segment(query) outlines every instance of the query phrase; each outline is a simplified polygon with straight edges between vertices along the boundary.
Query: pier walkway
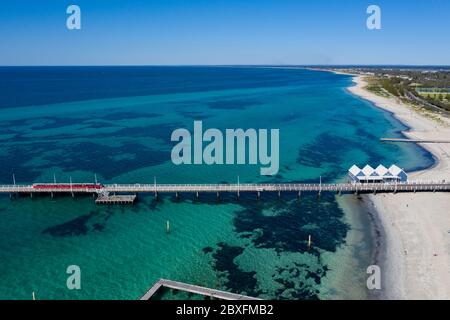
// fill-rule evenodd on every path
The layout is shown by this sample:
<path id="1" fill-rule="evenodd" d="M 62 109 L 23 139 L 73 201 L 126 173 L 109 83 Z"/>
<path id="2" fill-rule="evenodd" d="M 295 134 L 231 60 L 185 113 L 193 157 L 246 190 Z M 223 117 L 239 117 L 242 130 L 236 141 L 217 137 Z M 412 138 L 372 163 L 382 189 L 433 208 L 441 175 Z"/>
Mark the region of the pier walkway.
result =
<path id="1" fill-rule="evenodd" d="M 260 300 L 260 299 L 243 295 L 236 294 L 209 288 L 184 283 L 165 279 L 160 279 L 153 285 L 151 289 L 146 292 L 146 294 L 139 300 L 150 300 L 153 295 L 162 287 L 164 287 L 186 292 L 188 292 L 222 300 Z"/>
<path id="2" fill-rule="evenodd" d="M 174 194 L 178 197 L 180 193 L 195 193 L 198 197 L 200 193 L 215 193 L 218 197 L 220 193 L 235 193 L 238 197 L 242 193 L 256 193 L 258 197 L 264 192 L 276 192 L 279 196 L 283 192 L 295 192 L 300 196 L 302 192 L 314 192 L 320 194 L 323 192 L 334 192 L 338 194 L 349 193 L 386 193 L 409 192 L 450 192 L 450 182 L 442 181 L 407 181 L 409 182 L 387 183 L 336 183 L 328 184 L 324 183 L 310 184 L 288 183 L 232 184 L 123 184 L 64 184 L 0 185 L 0 193 L 13 195 L 29 194 L 31 197 L 34 194 L 47 194 L 53 196 L 56 194 L 64 193 L 73 195 L 78 194 L 93 194 L 98 196 L 96 202 L 100 204 L 127 203 L 134 203 L 137 194 L 142 193 L 152 193 L 156 196 L 161 193 L 170 193 Z"/>
<path id="3" fill-rule="evenodd" d="M 47 194 L 55 193 L 90 194 L 95 193 L 99 194 L 122 193 L 184 193 L 209 192 L 213 193 L 222 192 L 231 192 L 235 193 L 246 192 L 342 192 L 399 192 L 450 191 L 450 182 L 424 181 L 416 181 L 412 182 L 384 183 L 340 183 L 328 184 L 324 183 L 310 184 L 286 183 L 254 184 L 106 184 L 97 189 L 89 188 L 71 188 L 69 185 L 61 184 L 56 188 L 37 188 L 33 185 L 0 185 L 0 193 L 49 193 Z"/>
<path id="4" fill-rule="evenodd" d="M 439 140 L 421 139 L 416 139 L 398 138 L 381 138 L 380 141 L 385 142 L 397 142 L 416 143 L 450 143 L 450 140 Z"/>
<path id="5" fill-rule="evenodd" d="M 363 193 L 372 192 L 393 192 L 450 191 L 450 182 L 408 182 L 404 183 L 347 183 L 325 184 L 302 184 L 290 183 L 268 184 L 145 184 L 123 185 L 114 184 L 104 185 L 104 190 L 111 193 L 117 192 L 138 193 L 142 192 L 151 193 L 185 193 L 208 192 L 214 193 L 227 192 L 237 193 L 246 192 L 335 192 L 350 193 L 359 192 Z"/>

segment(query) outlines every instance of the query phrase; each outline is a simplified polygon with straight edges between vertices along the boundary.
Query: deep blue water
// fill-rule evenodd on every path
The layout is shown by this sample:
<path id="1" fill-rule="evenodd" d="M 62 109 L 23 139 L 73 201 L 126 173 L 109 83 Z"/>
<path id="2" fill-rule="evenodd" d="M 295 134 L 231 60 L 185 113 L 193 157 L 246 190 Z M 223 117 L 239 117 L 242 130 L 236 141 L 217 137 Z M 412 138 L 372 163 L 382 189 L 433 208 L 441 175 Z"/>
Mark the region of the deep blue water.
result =
<path id="1" fill-rule="evenodd" d="M 153 95 L 205 91 L 250 88 L 273 87 L 300 84 L 304 80 L 298 78 L 295 71 L 289 70 L 278 70 L 275 74 L 272 69 L 260 68 L 214 67 L 165 67 L 160 67 L 0 67 L 0 91 L 2 95 L 0 102 L 0 107 L 10 107 L 45 104 L 74 101 L 118 97 Z M 320 81 L 328 76 L 324 75 L 319 79 L 310 76 L 309 82 Z"/>

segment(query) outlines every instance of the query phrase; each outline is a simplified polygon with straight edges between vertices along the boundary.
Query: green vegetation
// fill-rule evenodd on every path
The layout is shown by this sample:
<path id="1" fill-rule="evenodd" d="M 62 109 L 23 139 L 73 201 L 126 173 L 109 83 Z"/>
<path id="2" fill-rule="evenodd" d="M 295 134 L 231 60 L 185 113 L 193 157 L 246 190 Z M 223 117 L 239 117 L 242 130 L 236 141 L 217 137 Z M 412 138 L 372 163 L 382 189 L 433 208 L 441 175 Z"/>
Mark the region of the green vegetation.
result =
<path id="1" fill-rule="evenodd" d="M 378 95 L 385 97 L 389 97 L 391 91 L 387 90 L 385 85 L 383 85 L 379 79 L 372 77 L 367 78 L 367 80 L 368 85 L 366 87 L 367 90 L 372 92 Z M 388 88 L 391 90 L 392 90 L 390 87 Z"/>
<path id="2" fill-rule="evenodd" d="M 387 97 L 391 95 L 398 97 L 403 97 L 408 89 L 411 90 L 411 89 L 407 87 L 401 79 L 397 78 L 393 78 L 379 77 L 373 76 L 367 78 L 368 82 L 366 89 L 379 95 Z"/>
<path id="3" fill-rule="evenodd" d="M 422 107 L 430 109 L 435 108 L 439 108 L 450 112 L 450 70 L 446 69 L 442 70 L 414 69 L 384 68 L 374 68 L 361 68 L 351 69 L 351 72 L 368 75 L 367 79 L 368 85 L 366 89 L 376 94 L 383 96 L 394 96 L 406 101 L 420 104 Z"/>
<path id="4" fill-rule="evenodd" d="M 421 96 L 425 98 L 434 100 L 438 100 L 442 102 L 446 102 L 446 101 L 450 103 L 450 91 L 449 93 L 446 89 L 438 88 L 430 88 L 424 89 L 420 88 L 416 88 L 416 92 Z"/>
<path id="5" fill-rule="evenodd" d="M 430 103 L 444 109 L 449 110 L 450 110 L 450 96 L 449 89 L 437 88 L 428 88 L 425 90 L 422 88 L 416 88 L 415 93 L 419 96 L 423 98 Z"/>

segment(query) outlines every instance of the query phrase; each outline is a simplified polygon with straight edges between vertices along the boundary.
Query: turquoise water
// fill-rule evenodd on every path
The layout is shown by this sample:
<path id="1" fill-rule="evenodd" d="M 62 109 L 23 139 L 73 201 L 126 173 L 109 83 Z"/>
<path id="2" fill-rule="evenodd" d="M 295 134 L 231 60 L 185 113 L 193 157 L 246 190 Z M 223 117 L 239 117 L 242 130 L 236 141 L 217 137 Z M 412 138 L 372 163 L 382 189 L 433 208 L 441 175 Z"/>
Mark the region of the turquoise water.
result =
<path id="1" fill-rule="evenodd" d="M 220 68 L 149 68 L 0 69 L 1 112 L 0 121 L 0 183 L 11 183 L 13 171 L 18 183 L 52 181 L 54 176 L 61 182 L 93 181 L 95 173 L 102 183 L 153 183 L 153 176 L 160 183 L 200 183 L 235 182 L 239 176 L 241 182 L 282 181 L 319 181 L 329 182 L 345 179 L 346 170 L 353 164 L 397 164 L 409 170 L 426 167 L 434 163 L 430 155 L 414 145 L 381 144 L 379 138 L 385 136 L 397 136 L 404 127 L 390 115 L 346 92 L 352 77 L 297 69 Z M 266 298 L 289 299 L 339 298 L 334 277 L 340 265 L 356 265 L 354 272 L 346 275 L 349 282 L 359 278 L 370 255 L 370 240 L 366 237 L 356 256 L 340 255 L 346 247 L 354 246 L 352 234 L 355 227 L 333 195 L 325 195 L 319 200 L 313 195 L 304 195 L 299 202 L 294 195 L 285 194 L 281 198 L 265 193 L 258 202 L 255 195 L 243 195 L 238 201 L 235 195 L 223 195 L 218 201 L 214 195 L 201 195 L 199 200 L 187 194 L 178 199 L 169 194 L 156 199 L 150 194 L 142 195 L 134 206 L 96 206 L 91 197 L 22 198 L 10 200 L 8 195 L 0 198 L 0 299 L 29 299 L 34 290 L 39 299 L 137 299 L 160 277 Z M 194 120 L 202 120 L 204 128 L 280 128 L 280 171 L 276 177 L 260 177 L 259 166 L 241 165 L 204 166 L 192 165 L 174 166 L 170 160 L 170 134 L 176 127 L 192 129 Z M 66 268 L 73 263 L 81 268 L 81 290 L 68 290 Z M 365 295 L 361 285 L 354 293 L 356 298 Z M 308 250 L 307 235 L 312 235 L 314 246 Z M 166 233 L 166 221 L 170 221 L 171 231 Z"/>

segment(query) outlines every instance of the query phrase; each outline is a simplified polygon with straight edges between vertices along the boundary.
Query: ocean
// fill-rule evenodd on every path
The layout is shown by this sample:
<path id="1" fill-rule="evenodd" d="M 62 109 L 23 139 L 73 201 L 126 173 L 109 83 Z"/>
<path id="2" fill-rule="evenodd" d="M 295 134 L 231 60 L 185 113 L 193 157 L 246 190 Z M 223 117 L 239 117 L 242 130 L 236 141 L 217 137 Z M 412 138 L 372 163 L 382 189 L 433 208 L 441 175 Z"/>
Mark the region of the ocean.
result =
<path id="1" fill-rule="evenodd" d="M 235 183 L 239 175 L 240 182 L 318 182 L 320 177 L 324 183 L 346 180 L 346 173 L 352 164 L 390 165 L 394 163 L 409 171 L 429 167 L 435 162 L 429 153 L 415 145 L 380 143 L 380 137 L 401 137 L 400 131 L 407 129 L 390 114 L 351 94 L 345 89 L 353 83 L 351 76 L 292 68 L 230 67 L 1 67 L 0 75 L 0 184 L 11 184 L 14 176 L 17 183 L 48 182 L 93 182 L 95 174 L 100 183 L 153 183 L 154 179 L 159 183 Z M 136 205 L 97 206 L 92 197 L 71 196 L 20 198 L 0 197 L 0 299 L 30 299 L 33 291 L 39 299 L 138 299 L 161 277 L 267 299 L 312 299 L 367 298 L 369 294 L 365 288 L 366 268 L 371 263 L 373 247 L 370 222 L 354 195 L 345 196 L 305 194 L 298 200 L 296 195 L 287 193 L 280 197 L 264 192 L 259 200 L 254 194 L 231 195 L 189 195 L 162 195 L 156 200 L 152 194 L 140 195 Z M 192 129 L 194 120 L 201 120 L 205 128 L 280 129 L 280 170 L 276 176 L 260 176 L 259 165 L 174 165 L 169 157 L 174 143 L 170 141 L 172 131 L 178 128 Z M 78 265 L 81 271 L 81 290 L 69 290 L 66 285 L 68 265 Z M 167 299 L 187 298 L 182 293 L 166 292 L 158 298 Z M 310 234 L 313 246 L 306 245 Z M 166 229 L 166 222 L 170 221 L 170 233 Z"/>

